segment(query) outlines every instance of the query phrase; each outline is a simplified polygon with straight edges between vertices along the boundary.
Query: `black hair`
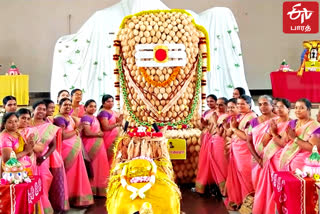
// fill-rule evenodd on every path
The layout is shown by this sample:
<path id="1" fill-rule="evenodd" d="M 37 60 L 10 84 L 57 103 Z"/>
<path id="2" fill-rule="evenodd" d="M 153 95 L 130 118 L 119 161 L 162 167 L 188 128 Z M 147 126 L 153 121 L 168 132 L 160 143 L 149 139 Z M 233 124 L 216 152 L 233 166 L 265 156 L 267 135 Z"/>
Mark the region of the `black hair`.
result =
<path id="1" fill-rule="evenodd" d="M 289 110 L 291 108 L 291 104 L 289 100 L 284 98 L 276 98 L 274 99 L 278 101 L 276 102 L 282 102 Z"/>
<path id="2" fill-rule="evenodd" d="M 59 106 L 61 107 L 63 103 L 67 100 L 69 100 L 71 103 L 71 99 L 67 98 L 62 98 L 59 102 Z"/>
<path id="3" fill-rule="evenodd" d="M 209 98 L 210 97 L 216 101 L 217 101 L 217 97 L 213 94 L 210 94 L 206 97 Z"/>
<path id="4" fill-rule="evenodd" d="M 94 101 L 96 100 L 90 99 L 86 101 L 84 105 L 86 107 L 88 107 L 90 103 L 93 103 L 91 102 L 97 103 Z"/>
<path id="5" fill-rule="evenodd" d="M 114 100 L 113 96 L 109 95 L 110 94 L 106 94 L 102 96 L 102 105 L 100 107 L 101 110 L 103 108 L 103 104 L 109 99 L 112 98 Z"/>
<path id="6" fill-rule="evenodd" d="M 17 99 L 13 96 L 10 95 L 3 98 L 3 105 L 5 106 L 6 105 L 8 101 L 13 100 L 17 101 L 15 100 Z"/>
<path id="7" fill-rule="evenodd" d="M 237 104 L 237 99 L 236 98 L 232 98 L 228 100 L 227 103 L 227 104 L 231 102 L 235 104 Z"/>
<path id="8" fill-rule="evenodd" d="M 46 103 L 43 101 L 39 101 L 35 102 L 32 106 L 33 110 L 35 110 L 38 106 L 42 104 L 46 106 Z"/>
<path id="9" fill-rule="evenodd" d="M 219 100 L 223 100 L 225 105 L 227 105 L 228 99 L 224 97 L 221 97 L 217 99 Z"/>
<path id="10" fill-rule="evenodd" d="M 7 112 L 9 113 L 5 113 L 2 119 L 1 126 L 1 130 L 2 132 L 5 128 L 5 125 L 7 121 L 10 117 L 14 115 L 15 116 L 18 118 L 17 113 L 15 112 Z"/>
<path id="11" fill-rule="evenodd" d="M 78 91 L 82 92 L 82 90 L 78 88 L 74 89 L 73 89 L 70 94 L 71 96 L 72 99 L 73 94 L 77 92 Z"/>
<path id="12" fill-rule="evenodd" d="M 58 94 L 57 98 L 57 102 L 59 102 L 58 97 L 59 99 L 59 97 L 63 92 L 67 92 L 69 95 L 69 91 L 65 89 L 63 89 L 59 91 Z"/>
<path id="13" fill-rule="evenodd" d="M 235 88 L 234 89 L 234 90 L 238 90 L 240 96 L 243 95 L 245 95 L 245 89 L 241 87 L 237 87 Z"/>
<path id="14" fill-rule="evenodd" d="M 29 114 L 30 118 L 31 116 L 31 111 L 28 109 L 24 108 L 20 108 L 16 113 L 16 114 L 18 118 L 22 115 L 25 114 Z"/>
<path id="15" fill-rule="evenodd" d="M 42 101 L 45 103 L 46 107 L 47 109 L 49 105 L 49 104 L 53 103 L 54 105 L 54 102 L 50 99 L 43 99 Z"/>
<path id="16" fill-rule="evenodd" d="M 308 99 L 304 98 L 300 98 L 302 99 L 297 100 L 297 102 L 301 102 L 305 103 L 306 106 L 308 111 L 312 110 L 311 109 L 312 104 L 311 103 Z"/>
<path id="17" fill-rule="evenodd" d="M 237 99 L 241 99 L 245 101 L 250 107 L 251 109 L 251 105 L 252 99 L 250 96 L 244 94 L 242 95 Z"/>

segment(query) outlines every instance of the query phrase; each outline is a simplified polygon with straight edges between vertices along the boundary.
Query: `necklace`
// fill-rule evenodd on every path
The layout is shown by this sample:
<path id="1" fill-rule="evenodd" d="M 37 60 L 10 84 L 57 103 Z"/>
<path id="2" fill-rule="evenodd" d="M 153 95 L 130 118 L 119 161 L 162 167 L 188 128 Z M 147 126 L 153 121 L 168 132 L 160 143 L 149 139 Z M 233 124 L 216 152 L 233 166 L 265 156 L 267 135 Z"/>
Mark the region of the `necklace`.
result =
<path id="1" fill-rule="evenodd" d="M 307 121 L 303 122 L 300 120 L 298 120 L 296 124 L 296 128 L 299 128 L 303 126 L 308 123 L 311 119 L 309 118 Z"/>
<path id="2" fill-rule="evenodd" d="M 176 67 L 174 68 L 172 73 L 167 80 L 166 80 L 162 82 L 152 80 L 150 76 L 147 73 L 145 68 L 141 67 L 140 66 L 139 70 L 146 81 L 152 85 L 156 87 L 165 87 L 170 84 L 173 80 L 175 80 L 180 71 L 180 67 Z"/>

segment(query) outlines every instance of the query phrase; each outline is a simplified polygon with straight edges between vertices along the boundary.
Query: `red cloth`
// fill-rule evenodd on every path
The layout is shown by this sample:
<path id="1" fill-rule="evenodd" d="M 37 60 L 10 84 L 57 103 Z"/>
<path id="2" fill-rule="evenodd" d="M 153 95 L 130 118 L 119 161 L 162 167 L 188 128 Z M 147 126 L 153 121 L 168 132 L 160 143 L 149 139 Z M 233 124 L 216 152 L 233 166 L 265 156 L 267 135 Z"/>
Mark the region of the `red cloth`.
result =
<path id="1" fill-rule="evenodd" d="M 12 212 L 16 214 L 20 214 L 23 213 L 28 214 L 32 214 L 34 210 L 34 206 L 39 200 L 42 193 L 42 184 L 41 180 L 39 176 L 35 176 L 30 183 L 24 183 L 16 185 L 0 185 L 0 208 L 1 214 L 9 214 Z"/>
<path id="2" fill-rule="evenodd" d="M 315 180 L 310 178 L 301 178 L 295 175 L 291 172 L 280 171 L 274 173 L 272 177 L 273 186 L 274 190 L 274 199 L 276 203 L 278 212 L 280 214 L 316 214 L 315 209 L 318 197 L 317 190 L 315 184 Z"/>
<path id="3" fill-rule="evenodd" d="M 270 72 L 270 76 L 272 87 L 273 96 L 277 98 L 287 98 L 289 101 L 294 102 L 301 98 L 306 98 L 313 102 L 320 102 L 320 72 L 304 72 L 302 76 L 297 76 L 297 72 Z"/>

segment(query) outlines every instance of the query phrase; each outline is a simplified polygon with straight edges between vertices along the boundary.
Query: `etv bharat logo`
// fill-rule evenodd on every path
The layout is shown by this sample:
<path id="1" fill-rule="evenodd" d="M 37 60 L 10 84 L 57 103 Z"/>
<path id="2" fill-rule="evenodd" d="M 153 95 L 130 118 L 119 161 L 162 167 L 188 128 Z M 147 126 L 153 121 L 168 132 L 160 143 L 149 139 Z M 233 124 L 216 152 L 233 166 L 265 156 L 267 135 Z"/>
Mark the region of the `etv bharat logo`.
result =
<path id="1" fill-rule="evenodd" d="M 319 27 L 319 6 L 318 2 L 298 2 L 294 1 L 296 2 L 284 2 L 283 5 L 283 32 L 286 33 L 318 33 Z"/>

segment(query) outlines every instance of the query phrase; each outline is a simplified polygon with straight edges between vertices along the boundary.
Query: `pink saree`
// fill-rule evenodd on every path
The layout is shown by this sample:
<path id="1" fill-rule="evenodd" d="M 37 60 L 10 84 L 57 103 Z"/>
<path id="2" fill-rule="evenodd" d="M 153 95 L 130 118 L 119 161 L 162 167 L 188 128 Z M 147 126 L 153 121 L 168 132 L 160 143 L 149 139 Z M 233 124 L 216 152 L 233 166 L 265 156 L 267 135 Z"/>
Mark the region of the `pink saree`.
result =
<path id="1" fill-rule="evenodd" d="M 32 129 L 26 128 L 29 130 L 23 133 L 19 133 L 21 137 L 17 138 L 16 138 L 5 132 L 0 133 L 0 148 L 8 147 L 11 148 L 17 154 L 23 151 L 24 147 L 24 143 L 31 132 L 29 131 Z M 36 164 L 35 155 L 33 154 L 30 156 L 25 156 L 21 158 L 19 158 L 19 161 L 24 165 L 29 176 L 36 175 L 38 175 L 38 168 Z"/>
<path id="2" fill-rule="evenodd" d="M 226 195 L 225 183 L 226 181 L 228 169 L 228 161 L 224 153 L 225 141 L 224 137 L 221 136 L 217 134 L 215 134 L 216 135 L 213 135 L 210 144 L 211 142 L 213 149 L 212 147 L 211 153 L 211 155 L 209 151 L 208 155 L 210 159 L 208 160 L 211 164 L 210 168 L 214 181 L 219 187 L 220 191 L 222 195 Z M 219 126 L 228 116 L 228 114 L 223 114 L 219 116 L 217 123 Z"/>
<path id="3" fill-rule="evenodd" d="M 113 144 L 115 140 L 118 135 L 119 130 L 118 127 L 116 127 L 111 130 L 107 131 L 104 131 L 103 142 L 104 140 L 105 149 L 107 150 L 107 154 L 108 158 L 109 166 L 111 166 L 113 159 Z M 102 121 L 102 119 L 107 119 L 109 123 L 109 125 L 112 125 L 116 123 L 116 114 L 114 111 L 112 114 L 104 110 L 103 110 L 101 111 L 100 111 L 97 117 L 99 121 Z"/>
<path id="4" fill-rule="evenodd" d="M 251 153 L 248 148 L 246 140 L 242 140 L 234 134 L 233 135 L 231 141 L 229 162 L 228 169 L 228 174 L 226 182 L 226 186 L 228 198 L 226 199 L 225 203 L 227 207 L 234 207 L 238 208 L 242 203 L 245 198 L 250 194 L 254 192 L 254 190 L 251 178 L 252 164 L 252 158 Z M 238 115 L 238 119 L 239 123 L 238 129 L 246 132 L 249 126 L 249 121 L 256 117 L 256 115 L 254 112 L 250 112 L 244 115 Z"/>
<path id="5" fill-rule="evenodd" d="M 106 196 L 106 189 L 108 181 L 109 173 L 109 167 L 107 154 L 103 140 L 103 138 L 93 137 L 86 137 L 82 136 L 83 143 L 86 151 L 91 161 L 91 165 L 93 169 L 93 180 L 91 180 L 91 188 L 94 195 L 101 196 Z M 89 125 L 92 132 L 96 133 L 100 131 L 100 123 L 96 117 L 91 117 L 87 115 L 81 118 L 81 122 Z"/>
<path id="6" fill-rule="evenodd" d="M 254 162 L 252 170 L 252 180 L 255 191 L 255 193 L 252 214 L 266 214 L 275 212 L 275 204 L 272 198 L 272 193 L 273 189 L 271 181 L 271 175 L 266 167 L 261 168 L 258 163 Z M 252 135 L 254 148 L 258 155 L 263 158 L 264 151 L 264 147 L 263 142 L 265 135 L 269 135 L 270 129 L 269 131 L 270 125 L 270 119 L 260 124 L 257 117 L 250 122 L 250 126 L 248 131 L 248 135 Z M 275 117 L 271 119 L 278 119 Z"/>
<path id="7" fill-rule="evenodd" d="M 40 201 L 45 213 L 50 213 L 68 210 L 69 208 L 67 183 L 63 160 L 61 156 L 55 149 L 52 154 L 39 166 L 38 166 L 40 174 L 41 179 L 43 184 L 43 194 Z M 39 136 L 39 143 L 45 144 L 45 148 L 40 156 L 43 156 L 48 151 L 50 143 L 56 138 L 60 128 L 50 123 L 44 123 L 33 128 L 37 129 Z"/>
<path id="8" fill-rule="evenodd" d="M 62 143 L 62 156 L 66 172 L 68 188 L 69 199 L 69 203 L 75 206 L 85 206 L 93 204 L 93 197 L 91 188 L 82 153 L 82 145 L 81 138 L 76 135 L 68 139 L 64 139 Z M 64 130 L 68 132 L 74 130 L 75 123 L 70 115 L 68 122 L 62 115 L 57 115 L 54 120 L 54 123 L 57 125 L 66 128 Z"/>
<path id="9" fill-rule="evenodd" d="M 298 167 L 298 169 L 302 170 L 305 162 L 305 159 L 309 157 L 311 154 L 311 152 L 302 150 L 300 149 L 299 145 L 292 140 L 290 140 L 285 147 L 284 147 L 280 156 L 280 168 L 281 170 L 290 171 L 295 171 Z M 290 127 L 295 130 L 298 137 L 305 141 L 309 139 L 314 135 L 320 136 L 320 128 L 319 123 L 315 122 L 317 121 L 312 120 L 300 127 L 296 127 L 297 123 L 297 120 L 291 120 L 289 123 Z"/>
<path id="10" fill-rule="evenodd" d="M 215 182 L 214 181 L 213 177 L 210 173 L 210 166 L 208 158 L 208 154 L 212 151 L 212 147 L 211 140 L 212 136 L 207 127 L 202 132 L 201 136 L 200 137 L 201 146 L 199 155 L 198 168 L 196 180 L 196 191 L 199 193 L 204 193 L 205 191 L 205 187 L 207 184 L 211 184 Z M 208 120 L 210 125 L 210 118 L 212 115 L 214 111 L 209 110 L 204 113 L 202 117 L 206 120 Z"/>

